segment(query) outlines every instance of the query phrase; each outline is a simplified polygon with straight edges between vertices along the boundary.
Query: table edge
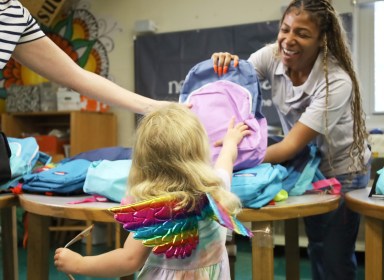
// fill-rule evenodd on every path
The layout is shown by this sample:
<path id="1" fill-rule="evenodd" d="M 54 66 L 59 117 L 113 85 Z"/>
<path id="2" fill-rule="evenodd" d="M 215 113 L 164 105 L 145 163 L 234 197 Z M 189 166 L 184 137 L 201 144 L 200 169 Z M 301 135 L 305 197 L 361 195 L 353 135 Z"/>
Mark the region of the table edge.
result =
<path id="1" fill-rule="evenodd" d="M 17 196 L 12 194 L 1 194 L 0 197 L 0 209 L 3 208 L 15 206 L 18 206 L 19 204 L 19 200 Z"/>
<path id="2" fill-rule="evenodd" d="M 86 202 L 83 207 L 66 207 L 58 205 L 51 205 L 41 204 L 37 202 L 24 199 L 22 193 L 19 197 L 19 202 L 21 207 L 26 211 L 30 213 L 42 216 L 46 216 L 50 217 L 71 219 L 76 220 L 91 220 L 97 222 L 115 222 L 115 219 L 113 217 L 113 213 L 108 210 L 108 207 L 104 208 L 96 208 L 86 207 Z"/>
<path id="3" fill-rule="evenodd" d="M 259 209 L 244 208 L 238 215 L 237 218 L 241 221 L 245 222 L 266 221 L 286 220 L 310 216 L 320 214 L 326 213 L 335 210 L 339 206 L 340 196 L 333 196 L 326 200 L 320 203 L 302 204 L 293 204 L 288 206 L 280 207 L 279 206 L 273 207 L 263 207 Z M 302 212 L 305 210 L 305 213 Z"/>
<path id="4" fill-rule="evenodd" d="M 384 207 L 382 206 L 377 205 L 373 203 L 369 203 L 366 201 L 358 199 L 355 197 L 351 196 L 353 191 L 346 193 L 345 200 L 347 207 L 356 212 L 368 217 L 375 218 L 380 220 L 384 220 Z M 368 198 L 369 191 L 368 193 L 366 189 L 366 194 Z M 358 191 L 362 191 L 360 190 L 355 190 Z"/>

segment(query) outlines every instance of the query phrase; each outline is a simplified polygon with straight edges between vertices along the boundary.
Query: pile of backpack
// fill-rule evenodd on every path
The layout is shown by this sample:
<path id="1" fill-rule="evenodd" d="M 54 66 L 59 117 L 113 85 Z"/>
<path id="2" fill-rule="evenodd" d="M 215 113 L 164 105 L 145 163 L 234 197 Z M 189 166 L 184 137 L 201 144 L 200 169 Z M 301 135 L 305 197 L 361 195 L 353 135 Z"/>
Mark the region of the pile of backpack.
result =
<path id="1" fill-rule="evenodd" d="M 127 186 L 127 179 L 131 164 L 131 148 L 119 147 L 111 147 L 93 150 L 82 153 L 70 158 L 65 159 L 58 163 L 51 163 L 51 157 L 43 152 L 39 151 L 39 147 L 34 137 L 20 138 L 4 137 L 7 144 L 6 152 L 1 155 L 6 155 L 7 159 L 2 161 L 2 163 L 8 162 L 8 168 L 2 168 L 4 175 L 0 181 L 0 192 L 12 192 L 16 194 L 23 193 L 31 193 L 49 195 L 65 195 L 92 194 L 104 197 L 109 200 L 120 202 L 125 195 Z"/>
<path id="2" fill-rule="evenodd" d="M 79 154 L 55 164 L 50 163 L 50 157 L 38 150 L 38 146 L 34 137 L 20 139 L 14 138 L 8 138 L 11 149 L 10 163 L 12 172 L 11 179 L 1 182 L 0 191 L 11 191 L 15 193 L 32 193 L 48 195 L 56 195 L 75 196 L 81 194 L 88 194 L 116 202 L 121 202 L 126 195 L 128 174 L 131 167 L 131 148 L 117 147 L 112 147 L 93 150 Z M 254 166 L 235 171 L 232 180 L 232 191 L 240 197 L 244 207 L 259 208 L 273 201 L 282 190 L 286 191 L 289 195 L 300 195 L 306 192 L 313 191 L 316 183 L 326 181 L 325 188 L 329 188 L 330 179 L 324 179 L 318 169 L 319 156 L 314 146 L 308 146 L 301 154 L 288 162 L 274 165 L 267 163 L 259 163 Z M 333 182 L 333 186 L 337 187 L 337 182 Z"/>

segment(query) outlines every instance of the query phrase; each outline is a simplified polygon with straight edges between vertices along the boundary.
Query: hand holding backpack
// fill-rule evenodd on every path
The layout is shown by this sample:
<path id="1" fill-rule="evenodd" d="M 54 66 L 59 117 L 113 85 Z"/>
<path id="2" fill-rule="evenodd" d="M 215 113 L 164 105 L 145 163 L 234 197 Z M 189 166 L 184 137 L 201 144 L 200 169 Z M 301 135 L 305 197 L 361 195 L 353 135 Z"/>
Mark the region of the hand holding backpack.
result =
<path id="1" fill-rule="evenodd" d="M 221 147 L 215 147 L 215 143 L 223 138 L 226 133 L 230 119 L 234 116 L 237 122 L 243 122 L 248 125 L 252 134 L 244 138 L 238 146 L 238 157 L 234 165 L 234 171 L 253 167 L 261 163 L 264 158 L 267 146 L 267 122 L 261 111 L 261 99 L 259 82 L 255 71 L 250 63 L 245 60 L 240 60 L 238 67 L 230 67 L 228 73 L 220 77 L 213 71 L 212 60 L 206 60 L 193 67 L 189 72 L 182 87 L 179 101 L 192 104 L 191 110 L 195 113 L 203 124 L 207 132 L 211 144 L 212 160 L 214 162 L 219 154 Z"/>

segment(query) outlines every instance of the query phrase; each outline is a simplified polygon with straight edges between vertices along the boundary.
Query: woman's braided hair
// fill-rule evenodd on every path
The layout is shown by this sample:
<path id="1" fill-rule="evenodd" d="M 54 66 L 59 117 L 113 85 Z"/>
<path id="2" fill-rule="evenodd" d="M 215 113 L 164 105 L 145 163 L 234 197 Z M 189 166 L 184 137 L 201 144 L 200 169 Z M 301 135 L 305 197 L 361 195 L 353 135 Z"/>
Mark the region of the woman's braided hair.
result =
<path id="1" fill-rule="evenodd" d="M 326 106 L 328 109 L 328 96 L 329 92 L 328 75 L 328 67 L 327 63 L 329 54 L 336 58 L 342 69 L 347 72 L 351 79 L 353 87 L 353 93 L 351 101 L 351 109 L 353 117 L 353 142 L 349 151 L 349 155 L 353 161 L 352 166 L 357 158 L 362 168 L 364 169 L 364 161 L 365 141 L 367 137 L 365 122 L 365 115 L 362 106 L 362 102 L 359 82 L 354 67 L 348 41 L 345 30 L 342 25 L 340 17 L 331 4 L 330 0 L 294 0 L 291 1 L 282 17 L 282 20 L 293 9 L 302 10 L 308 13 L 320 29 L 320 35 L 323 39 L 323 65 L 326 81 Z M 328 121 L 326 112 L 326 136 L 329 142 L 327 134 Z"/>

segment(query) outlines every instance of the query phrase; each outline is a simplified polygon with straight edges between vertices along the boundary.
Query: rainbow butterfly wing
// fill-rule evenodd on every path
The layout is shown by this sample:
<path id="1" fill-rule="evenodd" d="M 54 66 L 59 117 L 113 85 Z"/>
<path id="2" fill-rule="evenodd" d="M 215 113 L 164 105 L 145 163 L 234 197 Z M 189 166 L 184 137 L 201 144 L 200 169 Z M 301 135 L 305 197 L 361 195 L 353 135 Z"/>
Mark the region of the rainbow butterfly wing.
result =
<path id="1" fill-rule="evenodd" d="M 191 217 L 181 220 L 169 221 L 161 227 L 162 229 L 166 228 L 167 230 L 165 233 L 163 232 L 156 231 L 153 237 L 148 238 L 142 234 L 144 232 L 141 232 L 134 237 L 140 239 L 144 239 L 143 244 L 147 246 L 155 246 L 152 251 L 156 254 L 165 254 L 167 258 L 174 257 L 179 257 L 184 258 L 190 256 L 193 250 L 196 248 L 199 241 L 198 232 L 198 223 L 196 217 Z"/>
<path id="2" fill-rule="evenodd" d="M 143 244 L 149 247 L 153 247 L 152 251 L 156 254 L 163 254 L 168 258 L 184 258 L 190 256 L 192 252 L 197 246 L 199 242 L 198 221 L 207 218 L 211 219 L 228 228 L 240 234 L 251 237 L 253 236 L 252 232 L 248 229 L 238 220 L 233 215 L 229 215 L 222 206 L 208 194 L 203 196 L 196 210 L 197 211 L 188 212 L 183 209 L 174 210 L 177 204 L 177 200 L 173 196 L 169 195 L 124 206 L 108 209 L 114 213 L 114 217 L 119 223 L 123 224 L 124 229 L 134 232 L 134 239 L 143 240 Z"/>
<path id="3" fill-rule="evenodd" d="M 254 236 L 253 235 L 253 233 L 247 228 L 233 215 L 229 215 L 227 211 L 216 201 L 213 198 L 210 194 L 206 194 L 206 196 L 209 202 L 207 206 L 204 210 L 209 217 L 217 221 L 218 223 L 227 228 L 234 231 L 239 234 L 250 237 Z"/>
<path id="4" fill-rule="evenodd" d="M 114 213 L 114 217 L 119 223 L 123 224 L 124 229 L 134 232 L 134 239 L 143 240 L 144 246 L 154 247 L 152 251 L 156 254 L 164 254 L 168 258 L 184 258 L 190 256 L 192 252 L 196 247 L 199 241 L 198 234 L 198 220 L 195 212 L 187 212 L 183 209 L 177 210 L 173 210 L 177 203 L 173 196 L 164 196 L 129 205 L 112 208 L 109 210 Z"/>

